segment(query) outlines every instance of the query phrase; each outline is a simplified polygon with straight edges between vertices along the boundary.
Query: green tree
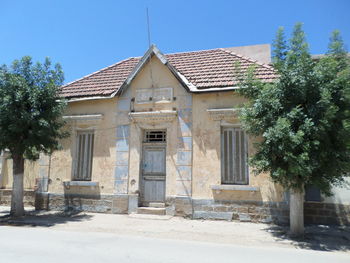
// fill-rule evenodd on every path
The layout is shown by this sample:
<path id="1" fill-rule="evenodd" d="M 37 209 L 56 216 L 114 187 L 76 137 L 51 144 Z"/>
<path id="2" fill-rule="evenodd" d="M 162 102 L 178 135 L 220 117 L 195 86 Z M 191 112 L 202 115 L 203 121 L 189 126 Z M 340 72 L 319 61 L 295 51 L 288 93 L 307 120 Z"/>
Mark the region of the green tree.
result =
<path id="1" fill-rule="evenodd" d="M 38 159 L 40 152 L 46 153 L 50 153 L 59 147 L 59 139 L 66 137 L 68 135 L 61 129 L 65 123 L 61 117 L 65 107 L 65 102 L 60 99 L 58 86 L 62 85 L 64 79 L 62 69 L 58 63 L 53 68 L 50 61 L 47 57 L 45 62 L 33 64 L 31 57 L 26 56 L 19 60 L 15 60 L 10 67 L 3 65 L 0 70 L 0 151 L 9 150 L 13 160 L 13 183 L 11 205 L 11 215 L 16 216 L 22 216 L 24 213 L 23 198 L 23 187 L 24 159 L 34 160 Z"/>
<path id="2" fill-rule="evenodd" d="M 316 185 L 325 195 L 331 195 L 331 185 L 342 185 L 346 175 L 350 172 L 350 138 L 349 119 L 350 99 L 349 95 L 350 87 L 350 69 L 347 54 L 338 31 L 334 31 L 331 38 L 327 55 L 315 60 L 310 55 L 301 24 L 296 24 L 288 45 L 284 39 L 283 29 L 279 29 L 276 40 L 274 41 L 273 62 L 278 78 L 274 83 L 264 83 L 254 78 L 254 69 L 250 70 L 241 80 L 241 94 L 249 99 L 249 103 L 244 106 L 241 113 L 242 124 L 248 133 L 261 138 L 260 142 L 256 144 L 257 152 L 251 159 L 251 163 L 257 172 L 269 172 L 273 181 L 280 184 L 290 191 L 290 211 L 291 235 L 302 235 L 304 231 L 303 211 L 304 193 L 304 186 L 309 185 Z"/>

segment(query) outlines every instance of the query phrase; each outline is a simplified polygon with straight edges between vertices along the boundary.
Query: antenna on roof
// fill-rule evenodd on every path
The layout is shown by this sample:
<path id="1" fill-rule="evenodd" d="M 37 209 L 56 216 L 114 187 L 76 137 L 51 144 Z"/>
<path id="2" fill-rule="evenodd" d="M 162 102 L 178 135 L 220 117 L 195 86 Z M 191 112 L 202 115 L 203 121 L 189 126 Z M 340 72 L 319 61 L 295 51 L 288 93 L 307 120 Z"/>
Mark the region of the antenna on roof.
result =
<path id="1" fill-rule="evenodd" d="M 148 7 L 146 7 L 147 22 L 148 37 L 148 41 L 149 47 L 151 46 L 151 42 L 150 29 L 149 16 Z"/>
<path id="2" fill-rule="evenodd" d="M 150 32 L 150 28 L 149 17 L 148 7 L 146 7 L 147 23 L 148 36 L 148 40 L 149 48 L 151 47 Z M 154 82 L 153 78 L 152 69 L 151 56 L 149 56 L 150 70 L 150 76 L 152 84 L 151 88 L 153 89 L 154 87 Z"/>

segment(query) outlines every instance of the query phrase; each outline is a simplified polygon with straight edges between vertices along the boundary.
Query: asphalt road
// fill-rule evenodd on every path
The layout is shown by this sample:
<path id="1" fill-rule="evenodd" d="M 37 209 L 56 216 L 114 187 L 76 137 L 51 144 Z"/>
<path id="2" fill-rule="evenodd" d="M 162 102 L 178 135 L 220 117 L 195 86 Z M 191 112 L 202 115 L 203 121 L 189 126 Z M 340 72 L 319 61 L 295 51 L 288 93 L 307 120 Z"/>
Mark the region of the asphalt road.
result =
<path id="1" fill-rule="evenodd" d="M 273 247 L 266 247 L 242 246 L 222 244 L 203 242 L 174 240 L 131 236 L 124 236 L 112 233 L 82 232 L 57 230 L 50 228 L 11 227 L 5 226 L 0 226 L 0 263 L 27 263 L 36 262 L 55 263 L 82 262 L 86 263 L 93 262 L 140 262 L 145 263 L 150 262 L 154 263 L 187 262 L 197 262 L 204 263 L 211 262 L 242 262 L 247 263 L 252 262 L 267 263 L 280 262 L 285 263 L 289 262 L 306 263 L 315 262 L 319 263 L 326 262 L 337 263 L 350 262 L 350 254 L 329 252 L 322 252 L 309 250 Z"/>

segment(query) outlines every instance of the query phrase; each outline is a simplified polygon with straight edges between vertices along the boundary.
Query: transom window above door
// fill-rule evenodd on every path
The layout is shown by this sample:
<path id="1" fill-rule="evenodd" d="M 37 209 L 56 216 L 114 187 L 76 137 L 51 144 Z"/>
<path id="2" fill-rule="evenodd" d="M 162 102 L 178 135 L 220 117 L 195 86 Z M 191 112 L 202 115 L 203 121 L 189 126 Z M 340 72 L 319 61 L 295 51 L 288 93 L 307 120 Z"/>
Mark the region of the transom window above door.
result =
<path id="1" fill-rule="evenodd" d="M 143 142 L 146 143 L 162 143 L 166 142 L 166 131 L 164 130 L 145 130 L 144 133 L 144 138 Z"/>

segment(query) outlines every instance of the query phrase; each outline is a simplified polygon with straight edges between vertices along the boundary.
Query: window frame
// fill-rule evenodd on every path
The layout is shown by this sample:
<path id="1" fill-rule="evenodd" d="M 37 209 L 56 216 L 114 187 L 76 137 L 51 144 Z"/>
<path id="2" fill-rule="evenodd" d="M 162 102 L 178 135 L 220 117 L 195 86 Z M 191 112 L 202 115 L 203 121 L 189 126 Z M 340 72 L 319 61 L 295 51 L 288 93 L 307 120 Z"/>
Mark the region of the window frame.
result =
<path id="1" fill-rule="evenodd" d="M 233 126 L 221 126 L 220 136 L 221 156 L 221 185 L 249 185 L 249 170 L 248 159 L 249 155 L 248 148 L 248 137 L 244 130 L 240 126 L 237 125 Z M 244 168 L 245 173 L 244 180 L 239 180 L 239 176 L 236 175 L 235 167 L 234 166 L 235 162 L 234 157 L 236 153 L 236 149 L 234 145 L 234 141 L 236 141 L 236 131 L 243 132 L 244 138 L 243 142 L 244 146 L 243 151 L 243 156 L 245 156 L 245 170 Z M 227 153 L 223 152 L 230 146 L 228 145 L 226 149 L 224 146 L 225 141 L 224 137 L 225 131 L 232 131 L 232 151 L 231 155 L 233 156 L 232 160 L 232 166 L 230 165 L 232 170 L 230 175 L 228 177 L 224 175 L 226 175 L 225 167 L 227 157 Z M 242 141 L 239 139 L 240 143 Z M 228 181 L 226 178 L 229 178 Z"/>
<path id="2" fill-rule="evenodd" d="M 92 177 L 93 160 L 94 152 L 95 131 L 90 129 L 88 130 L 77 130 L 76 132 L 75 149 L 75 166 L 72 178 L 72 181 L 91 181 Z M 84 162 L 82 165 L 82 176 L 80 176 L 80 164 L 81 158 L 86 158 L 86 154 L 89 163 L 88 172 L 87 170 L 87 175 L 84 176 Z M 92 135 L 92 138 L 90 144 L 92 146 L 82 146 L 80 143 L 81 138 L 79 137 L 83 135 Z M 85 152 L 87 148 L 89 148 L 88 152 L 84 155 L 82 157 L 80 154 L 80 149 L 83 147 Z M 90 152 L 90 157 L 89 155 Z"/>

